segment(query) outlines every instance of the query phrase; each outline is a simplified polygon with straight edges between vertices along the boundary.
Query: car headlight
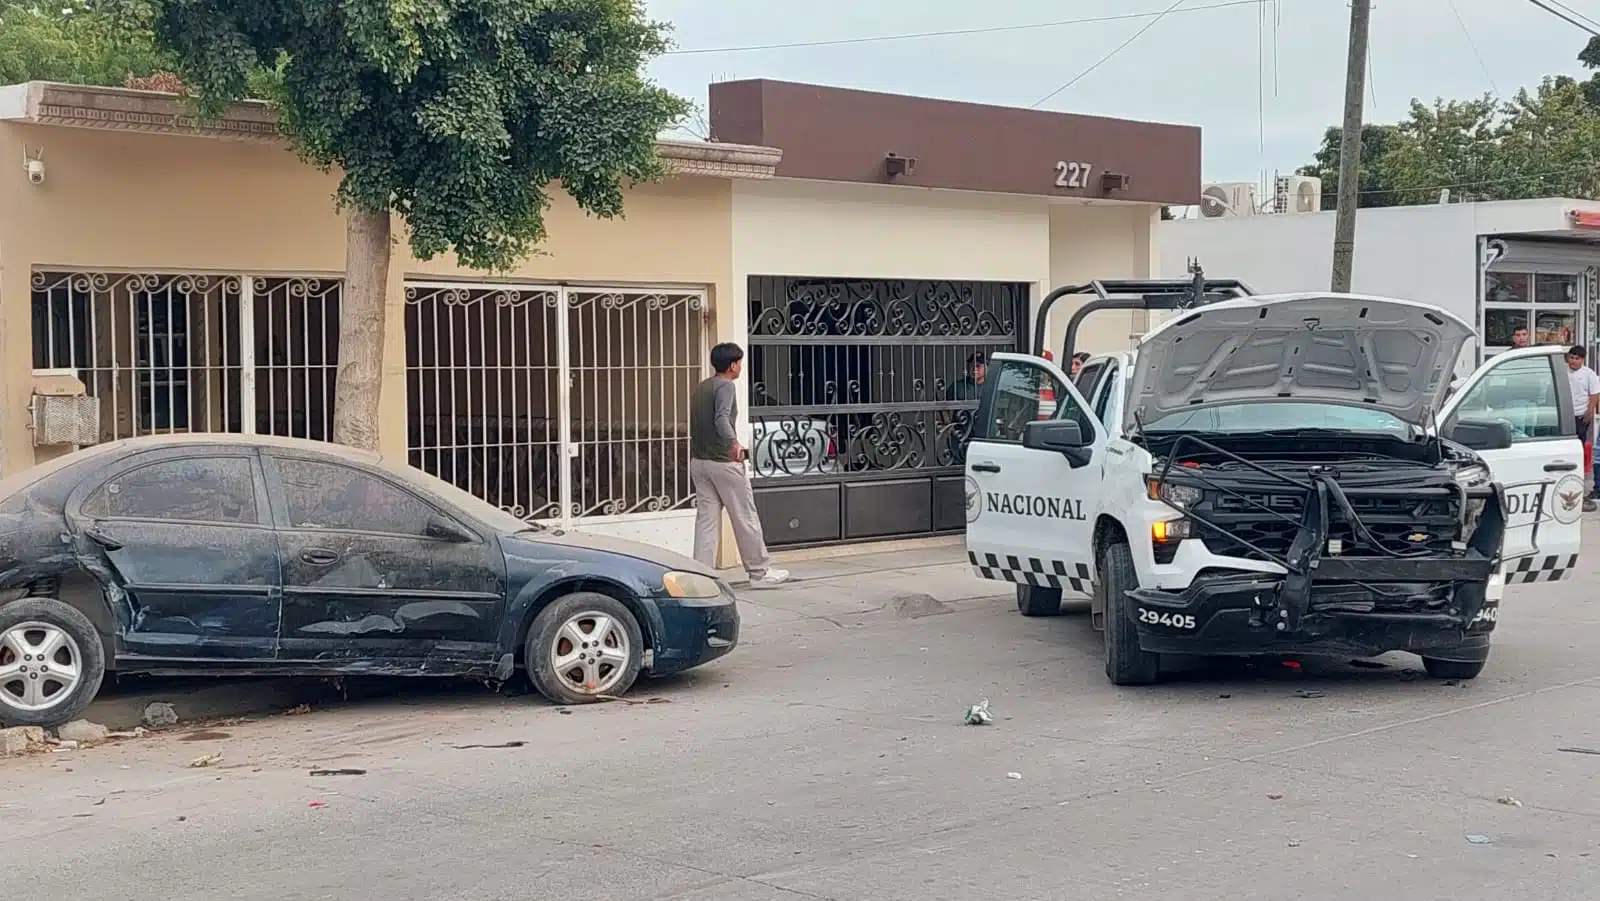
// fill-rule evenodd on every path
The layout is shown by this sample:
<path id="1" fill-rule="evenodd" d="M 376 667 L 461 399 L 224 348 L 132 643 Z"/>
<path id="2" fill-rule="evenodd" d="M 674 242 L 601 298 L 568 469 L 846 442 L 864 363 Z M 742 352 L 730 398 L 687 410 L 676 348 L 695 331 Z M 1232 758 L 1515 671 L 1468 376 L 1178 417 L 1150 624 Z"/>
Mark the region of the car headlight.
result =
<path id="1" fill-rule="evenodd" d="M 669 571 L 663 577 L 663 586 L 668 596 L 679 599 L 705 599 L 719 597 L 722 593 L 721 586 L 717 579 L 699 574 L 679 571 Z"/>
<path id="2" fill-rule="evenodd" d="M 1188 507 L 1202 502 L 1204 495 L 1203 490 L 1197 487 L 1161 482 L 1157 477 L 1151 476 L 1147 478 L 1147 496 L 1153 500 L 1162 500 L 1177 507 Z"/>
<path id="3" fill-rule="evenodd" d="M 1458 470 L 1455 475 L 1457 481 L 1465 488 L 1471 489 L 1484 486 L 1490 481 L 1491 475 L 1487 467 L 1481 464 L 1473 464 Z"/>

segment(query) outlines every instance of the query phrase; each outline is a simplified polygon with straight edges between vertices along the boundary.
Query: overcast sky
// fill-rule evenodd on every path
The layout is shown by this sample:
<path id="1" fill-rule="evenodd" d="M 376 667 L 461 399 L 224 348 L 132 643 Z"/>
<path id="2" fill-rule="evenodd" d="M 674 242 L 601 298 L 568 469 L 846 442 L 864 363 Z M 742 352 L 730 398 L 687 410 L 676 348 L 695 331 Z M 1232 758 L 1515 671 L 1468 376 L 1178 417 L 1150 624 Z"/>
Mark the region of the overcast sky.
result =
<path id="1" fill-rule="evenodd" d="M 1173 0 L 646 0 L 652 16 L 673 23 L 677 51 L 654 62 L 653 73 L 663 85 L 702 104 L 711 81 L 760 77 L 1026 107 L 1062 86 L 1151 22 Z M 1341 116 L 1349 10 L 1345 0 L 1248 0 L 1216 9 L 1228 0 L 1186 0 L 1109 60 L 1041 106 L 1046 109 L 1199 125 L 1204 129 L 1204 175 L 1207 181 L 1256 181 L 1265 172 L 1290 170 L 1309 161 L 1325 128 Z M 1575 58 L 1589 35 L 1522 0 L 1374 0 L 1368 121 L 1392 121 L 1404 114 L 1411 98 L 1465 98 L 1493 91 L 1508 95 L 1550 73 L 1580 74 Z M 774 49 L 701 53 L 683 51 L 814 41 L 835 41 L 945 30 L 988 28 L 1148 13 L 1142 18 L 970 34 Z M 1600 22 L 1600 0 L 1560 0 L 1567 7 Z"/>

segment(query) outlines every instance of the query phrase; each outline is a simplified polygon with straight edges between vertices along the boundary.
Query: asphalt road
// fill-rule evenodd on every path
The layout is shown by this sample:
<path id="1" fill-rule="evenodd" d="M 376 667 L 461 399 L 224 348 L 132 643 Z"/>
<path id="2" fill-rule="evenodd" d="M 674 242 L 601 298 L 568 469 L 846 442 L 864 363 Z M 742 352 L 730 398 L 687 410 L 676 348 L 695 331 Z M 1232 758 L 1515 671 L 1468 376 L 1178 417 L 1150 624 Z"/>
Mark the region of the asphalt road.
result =
<path id="1" fill-rule="evenodd" d="M 130 741 L 97 749 L 0 762 L 0 872 L 18 897 L 178 901 L 642 899 L 692 901 L 1135 898 L 1208 899 L 1591 899 L 1600 880 L 1600 756 L 1558 750 L 1600 747 L 1600 605 L 1592 578 L 1513 594 L 1503 607 L 1493 661 L 1481 680 L 1455 687 L 1407 674 L 1413 660 L 1396 655 L 1381 668 L 1194 670 L 1156 688 L 1116 690 L 1103 680 L 1098 640 L 1083 617 L 1024 621 L 1005 600 L 965 600 L 931 611 L 892 606 L 855 617 L 797 615 L 776 591 L 749 612 L 746 646 L 722 663 L 678 680 L 642 685 L 631 697 L 666 701 L 559 711 L 535 700 L 461 689 Z M 961 725 L 964 708 L 988 696 L 997 721 L 987 728 Z M 365 775 L 311 776 L 311 769 L 365 769 Z M 217 751 L 223 756 L 205 768 L 188 762 Z"/>

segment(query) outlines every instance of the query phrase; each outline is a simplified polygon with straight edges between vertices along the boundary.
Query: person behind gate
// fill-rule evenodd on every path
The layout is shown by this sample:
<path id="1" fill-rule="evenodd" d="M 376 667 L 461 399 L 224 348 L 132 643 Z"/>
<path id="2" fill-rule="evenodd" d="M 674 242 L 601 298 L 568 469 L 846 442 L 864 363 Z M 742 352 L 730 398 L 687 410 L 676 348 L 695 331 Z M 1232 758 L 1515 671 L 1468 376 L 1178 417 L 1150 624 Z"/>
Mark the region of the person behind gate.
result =
<path id="1" fill-rule="evenodd" d="M 692 393 L 690 405 L 690 475 L 696 498 L 694 558 L 714 568 L 720 542 L 722 510 L 726 509 L 744 567 L 749 574 L 752 587 L 765 588 L 781 584 L 789 579 L 789 572 L 772 567 L 755 504 L 743 448 L 738 440 L 736 426 L 738 411 L 735 381 L 742 375 L 743 350 L 735 343 L 722 343 L 711 349 L 710 359 L 715 374 L 701 382 Z"/>

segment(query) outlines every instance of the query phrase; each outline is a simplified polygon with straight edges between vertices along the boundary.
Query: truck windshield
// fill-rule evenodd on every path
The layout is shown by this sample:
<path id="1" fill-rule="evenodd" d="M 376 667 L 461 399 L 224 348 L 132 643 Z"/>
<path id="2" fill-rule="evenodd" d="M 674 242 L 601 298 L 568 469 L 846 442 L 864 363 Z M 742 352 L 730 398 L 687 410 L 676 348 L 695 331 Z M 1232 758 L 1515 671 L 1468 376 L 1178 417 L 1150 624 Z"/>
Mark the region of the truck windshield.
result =
<path id="1" fill-rule="evenodd" d="M 1212 433 L 1243 433 L 1310 429 L 1361 431 L 1409 437 L 1417 431 L 1413 426 L 1390 414 L 1381 411 L 1331 404 L 1283 402 L 1224 405 L 1172 414 L 1143 425 L 1147 433 L 1199 432 Z"/>

